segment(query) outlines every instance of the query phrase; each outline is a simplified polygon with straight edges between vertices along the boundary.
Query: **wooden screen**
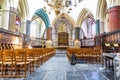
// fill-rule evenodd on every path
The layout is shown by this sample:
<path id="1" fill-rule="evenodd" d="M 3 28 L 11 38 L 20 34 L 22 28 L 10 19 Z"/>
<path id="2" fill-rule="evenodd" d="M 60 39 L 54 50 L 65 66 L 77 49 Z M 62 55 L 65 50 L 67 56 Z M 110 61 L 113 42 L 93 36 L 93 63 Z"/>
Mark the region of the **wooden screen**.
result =
<path id="1" fill-rule="evenodd" d="M 58 46 L 68 46 L 69 44 L 68 33 L 64 32 L 60 32 L 59 34 L 58 32 Z"/>

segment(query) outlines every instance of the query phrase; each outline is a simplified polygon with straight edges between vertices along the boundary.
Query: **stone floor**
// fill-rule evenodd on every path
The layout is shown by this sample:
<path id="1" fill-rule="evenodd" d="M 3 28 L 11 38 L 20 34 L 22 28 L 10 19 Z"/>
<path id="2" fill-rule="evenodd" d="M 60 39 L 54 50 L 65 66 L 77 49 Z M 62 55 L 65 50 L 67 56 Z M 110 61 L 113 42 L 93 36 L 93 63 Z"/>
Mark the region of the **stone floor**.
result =
<path id="1" fill-rule="evenodd" d="M 63 54 L 57 54 L 41 66 L 40 67 L 37 71 L 32 74 L 25 79 L 19 78 L 15 79 L 17 78 L 7 79 L 9 78 L 0 78 L 0 80 L 114 80 L 113 76 L 113 72 L 108 70 L 100 69 L 102 66 L 99 64 L 92 64 L 82 63 L 78 63 L 75 65 L 70 65 L 70 64 L 67 58 L 66 54 L 62 53 Z"/>

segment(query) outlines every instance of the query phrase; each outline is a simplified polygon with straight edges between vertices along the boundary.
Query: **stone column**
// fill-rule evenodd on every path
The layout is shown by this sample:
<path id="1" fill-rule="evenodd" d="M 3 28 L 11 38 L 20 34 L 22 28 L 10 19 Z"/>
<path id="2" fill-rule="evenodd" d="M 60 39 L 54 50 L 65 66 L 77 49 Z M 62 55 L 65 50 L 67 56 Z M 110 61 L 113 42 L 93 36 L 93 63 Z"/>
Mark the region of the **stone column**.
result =
<path id="1" fill-rule="evenodd" d="M 24 21 L 22 21 L 21 24 L 20 32 L 25 34 L 26 32 L 26 22 Z"/>
<path id="2" fill-rule="evenodd" d="M 47 40 L 52 40 L 52 27 L 48 27 L 50 28 L 47 28 L 47 33 L 46 34 Z"/>
<path id="3" fill-rule="evenodd" d="M 99 35 L 100 33 L 100 20 L 96 20 L 95 22 L 96 30 L 96 35 Z"/>
<path id="4" fill-rule="evenodd" d="M 52 46 L 52 27 L 48 27 L 50 28 L 46 28 L 46 39 L 47 37 L 46 46 L 47 48 L 51 48 Z"/>
<path id="5" fill-rule="evenodd" d="M 104 33 L 104 21 L 100 21 L 100 34 Z"/>
<path id="6" fill-rule="evenodd" d="M 80 34 L 79 35 L 80 39 L 83 39 L 84 35 L 85 36 L 83 31 L 81 27 L 80 28 Z"/>
<path id="7" fill-rule="evenodd" d="M 1 24 L 1 28 L 7 29 L 8 31 L 9 27 L 9 11 L 10 9 L 9 0 L 4 0 L 2 6 L 2 10 L 0 11 L 2 11 Z"/>
<path id="8" fill-rule="evenodd" d="M 80 31 L 80 27 L 75 27 L 75 37 L 74 46 L 75 48 L 79 48 L 80 46 L 79 35 Z"/>
<path id="9" fill-rule="evenodd" d="M 75 40 L 75 28 L 73 28 L 72 35 L 72 40 Z"/>
<path id="10" fill-rule="evenodd" d="M 16 32 L 16 26 L 18 26 L 14 24 L 16 24 L 16 9 L 14 7 L 10 7 L 9 20 L 9 30 L 15 32 Z"/>
<path id="11" fill-rule="evenodd" d="M 80 27 L 75 27 L 75 40 L 79 40 L 79 35 Z"/>
<path id="12" fill-rule="evenodd" d="M 110 31 L 112 31 L 116 30 L 120 28 L 120 6 L 113 6 L 115 7 L 110 7 L 108 10 L 108 27 Z"/>
<path id="13" fill-rule="evenodd" d="M 26 22 L 26 34 L 29 35 L 30 35 L 30 26 L 31 22 L 32 21 L 28 20 Z"/>
<path id="14" fill-rule="evenodd" d="M 89 22 L 87 29 L 87 33 L 89 39 L 90 38 L 92 37 L 92 26 Z"/>
<path id="15" fill-rule="evenodd" d="M 0 29 L 1 27 L 1 20 L 2 12 L 0 10 Z"/>

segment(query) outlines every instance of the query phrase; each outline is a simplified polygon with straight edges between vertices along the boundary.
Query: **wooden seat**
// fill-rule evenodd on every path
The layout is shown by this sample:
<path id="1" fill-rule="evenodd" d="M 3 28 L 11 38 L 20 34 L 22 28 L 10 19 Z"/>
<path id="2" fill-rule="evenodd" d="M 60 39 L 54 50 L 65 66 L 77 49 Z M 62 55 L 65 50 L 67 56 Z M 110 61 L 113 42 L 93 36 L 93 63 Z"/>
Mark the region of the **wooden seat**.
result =
<path id="1" fill-rule="evenodd" d="M 96 63 L 97 61 L 96 57 L 97 59 L 96 54 L 96 53 L 94 49 L 93 49 L 90 54 L 90 62 L 92 63 Z"/>
<path id="2" fill-rule="evenodd" d="M 85 49 L 87 50 L 83 50 L 83 57 L 85 61 L 90 62 L 90 54 L 92 53 L 91 49 Z"/>
<path id="3" fill-rule="evenodd" d="M 27 49 L 26 52 L 28 60 L 31 61 L 32 65 L 32 71 L 35 71 L 35 68 L 38 68 L 40 64 L 39 63 L 39 57 L 38 50 L 36 49 Z"/>
<path id="4" fill-rule="evenodd" d="M 41 64 L 51 58 L 54 54 L 55 53 L 55 49 L 53 48 L 45 48 L 47 49 L 39 48 L 35 48 L 33 49 L 15 49 L 0 51 L 0 77 L 11 78 L 26 78 L 28 74 L 30 74 L 36 70 L 40 65 L 43 65 Z"/>
<path id="5" fill-rule="evenodd" d="M 14 54 L 13 56 L 14 52 L 13 50 L 4 50 L 3 52 L 3 56 L 2 69 L 3 77 L 15 77 L 15 58 Z"/>
<path id="6" fill-rule="evenodd" d="M 71 60 L 71 56 L 72 52 L 70 48 L 67 48 L 67 55 L 69 62 Z"/>
<path id="7" fill-rule="evenodd" d="M 2 77 L 3 73 L 2 69 L 3 65 L 3 53 L 1 49 L 0 51 L 0 77 Z"/>
<path id="8" fill-rule="evenodd" d="M 84 60 L 91 63 L 95 62 L 93 63 L 100 62 L 100 56 L 101 58 L 100 49 L 84 48 L 68 48 L 67 50 L 67 54 L 69 61 L 70 59 L 70 54 L 73 53 L 76 55 L 76 60 Z"/>
<path id="9" fill-rule="evenodd" d="M 98 63 L 101 62 L 101 53 L 100 49 L 95 49 L 96 56 L 96 60 Z"/>
<path id="10" fill-rule="evenodd" d="M 81 50 L 75 53 L 76 57 L 76 60 L 83 60 L 83 51 Z"/>
<path id="11" fill-rule="evenodd" d="M 16 74 L 17 76 L 15 77 L 22 77 L 26 78 L 27 76 L 28 73 L 29 75 L 31 68 L 31 61 L 28 60 L 27 57 L 25 50 L 20 50 L 22 51 L 15 51 L 15 58 L 16 70 Z"/>

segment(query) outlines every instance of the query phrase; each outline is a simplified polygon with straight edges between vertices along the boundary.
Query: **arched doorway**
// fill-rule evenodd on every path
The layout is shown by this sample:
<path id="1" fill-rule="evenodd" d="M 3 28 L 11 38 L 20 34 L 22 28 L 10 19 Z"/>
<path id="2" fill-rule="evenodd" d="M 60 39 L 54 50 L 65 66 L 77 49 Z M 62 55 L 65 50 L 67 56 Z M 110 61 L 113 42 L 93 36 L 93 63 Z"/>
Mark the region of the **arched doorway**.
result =
<path id="1" fill-rule="evenodd" d="M 57 18 L 53 25 L 54 26 L 53 29 L 53 37 L 52 35 L 53 43 L 54 43 L 53 46 L 71 46 L 74 39 L 73 38 L 73 23 L 64 15 L 66 14 L 59 16 L 59 18 Z M 64 41 L 67 43 L 62 42 L 62 43 L 58 41 Z M 64 40 L 59 40 L 62 38 L 63 39 L 64 37 Z M 62 37 L 59 36 L 60 34 L 61 36 Z"/>
<path id="2" fill-rule="evenodd" d="M 58 31 L 57 29 L 58 35 L 58 46 L 68 46 L 69 45 L 69 41 L 68 36 L 69 38 L 69 33 L 67 33 L 67 27 L 65 23 L 63 22 L 61 22 L 58 26 Z"/>

